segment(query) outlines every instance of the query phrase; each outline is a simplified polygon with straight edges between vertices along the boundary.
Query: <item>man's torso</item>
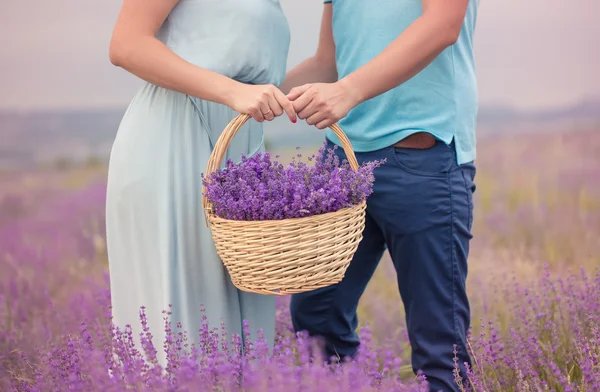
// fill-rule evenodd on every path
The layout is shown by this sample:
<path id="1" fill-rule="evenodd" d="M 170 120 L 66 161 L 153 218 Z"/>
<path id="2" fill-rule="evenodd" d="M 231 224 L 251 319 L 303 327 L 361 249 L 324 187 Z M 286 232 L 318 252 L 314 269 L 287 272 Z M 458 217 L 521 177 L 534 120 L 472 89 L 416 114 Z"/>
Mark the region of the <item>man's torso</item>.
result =
<path id="1" fill-rule="evenodd" d="M 469 4 L 461 33 L 457 42 L 445 50 L 428 66 L 415 76 L 400 86 L 361 104 L 352 110 L 340 123 L 357 151 L 372 151 L 390 146 L 416 132 L 426 132 L 447 143 L 455 139 L 459 164 L 475 159 L 475 125 L 477 110 L 477 89 L 473 51 L 473 40 L 478 0 L 471 0 Z M 333 0 L 333 33 L 336 46 L 336 59 L 339 78 L 343 78 L 368 62 L 379 54 L 422 14 L 422 0 L 380 0 L 375 3 L 363 0 Z M 328 136 L 336 143 L 337 138 L 329 132 Z"/>

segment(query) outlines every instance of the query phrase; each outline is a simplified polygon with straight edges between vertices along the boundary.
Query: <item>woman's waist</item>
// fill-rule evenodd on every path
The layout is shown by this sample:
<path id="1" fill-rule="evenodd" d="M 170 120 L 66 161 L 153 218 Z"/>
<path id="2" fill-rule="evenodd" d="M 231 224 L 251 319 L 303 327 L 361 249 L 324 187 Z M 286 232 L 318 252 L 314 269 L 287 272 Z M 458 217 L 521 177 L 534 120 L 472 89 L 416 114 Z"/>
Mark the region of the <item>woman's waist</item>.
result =
<path id="1" fill-rule="evenodd" d="M 287 58 L 282 58 L 281 54 L 274 53 L 277 49 L 270 50 L 245 48 L 241 49 L 224 45 L 219 48 L 215 48 L 213 43 L 208 44 L 204 43 L 197 44 L 187 43 L 189 44 L 168 45 L 172 51 L 187 62 L 200 68 L 214 72 L 242 83 L 258 85 L 263 84 L 281 85 L 286 76 Z"/>
<path id="2" fill-rule="evenodd" d="M 213 136 L 217 137 L 228 124 L 232 120 L 240 114 L 226 105 L 192 96 L 184 93 L 162 87 L 146 82 L 138 91 L 134 96 L 127 111 L 137 114 L 146 112 L 148 117 L 159 116 L 188 116 L 194 119 L 198 119 L 201 125 Z M 260 133 L 262 139 L 262 133 L 263 125 L 251 119 L 242 127 L 253 133 Z M 170 109 L 171 113 L 168 114 L 163 111 Z"/>
<path id="3" fill-rule="evenodd" d="M 146 82 L 135 95 L 121 121 L 115 142 L 121 149 L 125 146 L 150 145 L 155 146 L 182 145 L 186 143 L 197 143 L 204 144 L 212 150 L 223 131 L 228 125 L 239 113 L 225 105 L 201 99 L 151 84 Z M 256 152 L 264 144 L 262 123 L 250 120 L 240 129 L 227 153 L 228 158 L 239 159 L 240 154 L 246 154 Z"/>
<path id="4" fill-rule="evenodd" d="M 175 116 L 183 113 L 191 115 L 193 114 L 200 115 L 205 118 L 217 118 L 221 119 L 228 118 L 232 119 L 239 114 L 235 111 L 226 105 L 192 96 L 188 94 L 159 86 L 149 82 L 144 82 L 140 89 L 135 93 L 129 106 L 128 111 L 137 111 L 146 112 L 152 115 L 153 112 L 162 112 L 166 108 L 170 108 Z"/>

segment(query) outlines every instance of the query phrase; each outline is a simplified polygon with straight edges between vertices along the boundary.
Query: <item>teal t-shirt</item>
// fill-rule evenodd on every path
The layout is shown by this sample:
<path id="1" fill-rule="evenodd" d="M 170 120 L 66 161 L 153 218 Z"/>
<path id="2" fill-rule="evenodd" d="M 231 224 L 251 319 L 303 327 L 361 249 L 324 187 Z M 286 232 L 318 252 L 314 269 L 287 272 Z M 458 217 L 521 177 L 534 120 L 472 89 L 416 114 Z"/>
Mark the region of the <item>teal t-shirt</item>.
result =
<path id="1" fill-rule="evenodd" d="M 350 139 L 356 152 L 372 151 L 390 146 L 413 133 L 425 131 L 448 144 L 454 140 L 459 165 L 474 160 L 476 156 L 476 140 L 475 133 L 478 99 L 473 50 L 473 38 L 479 0 L 470 0 L 460 36 L 455 44 L 447 48 L 429 65 L 418 74 L 403 84 L 381 95 L 364 102 L 354 108 L 339 123 Z M 417 18 L 423 13 L 421 0 L 379 0 L 375 2 L 363 0 L 324 0 L 333 5 L 333 34 L 336 47 L 336 59 L 338 75 L 340 79 L 351 73 L 378 55 L 391 43 Z M 329 129 L 326 136 L 333 142 L 340 144 L 337 138 Z"/>

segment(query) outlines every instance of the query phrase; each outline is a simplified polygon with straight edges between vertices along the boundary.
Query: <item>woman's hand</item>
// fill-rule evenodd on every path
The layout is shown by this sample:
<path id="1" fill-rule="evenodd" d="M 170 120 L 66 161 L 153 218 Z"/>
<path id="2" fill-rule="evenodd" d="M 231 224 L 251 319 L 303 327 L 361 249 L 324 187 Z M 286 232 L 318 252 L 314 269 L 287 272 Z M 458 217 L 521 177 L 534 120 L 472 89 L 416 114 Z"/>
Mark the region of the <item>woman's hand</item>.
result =
<path id="1" fill-rule="evenodd" d="M 273 85 L 249 85 L 240 83 L 238 87 L 233 92 L 230 107 L 237 112 L 244 113 L 251 115 L 257 122 L 270 121 L 279 116 L 285 111 L 291 122 L 295 123 L 297 121 L 296 112 L 290 100 L 278 88 Z"/>

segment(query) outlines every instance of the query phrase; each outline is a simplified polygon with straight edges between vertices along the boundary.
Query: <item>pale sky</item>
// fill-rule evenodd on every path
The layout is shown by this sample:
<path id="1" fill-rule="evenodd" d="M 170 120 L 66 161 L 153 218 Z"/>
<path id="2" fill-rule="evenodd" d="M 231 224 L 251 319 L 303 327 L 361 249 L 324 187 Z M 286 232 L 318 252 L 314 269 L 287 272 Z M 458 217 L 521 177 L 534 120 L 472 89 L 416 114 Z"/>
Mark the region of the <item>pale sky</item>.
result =
<path id="1" fill-rule="evenodd" d="M 108 45 L 112 28 L 120 6 L 121 0 L 0 0 L 0 108 L 124 107 L 141 81 L 123 71 L 112 66 L 108 60 Z M 523 108 L 556 106 L 574 103 L 586 98 L 600 97 L 600 0 L 481 0 L 475 38 L 480 100 L 482 104 L 507 104 Z M 281 0 L 290 25 L 292 36 L 288 68 L 313 53 L 316 44 L 323 0 Z"/>

